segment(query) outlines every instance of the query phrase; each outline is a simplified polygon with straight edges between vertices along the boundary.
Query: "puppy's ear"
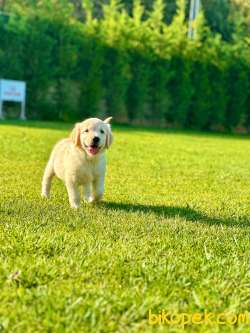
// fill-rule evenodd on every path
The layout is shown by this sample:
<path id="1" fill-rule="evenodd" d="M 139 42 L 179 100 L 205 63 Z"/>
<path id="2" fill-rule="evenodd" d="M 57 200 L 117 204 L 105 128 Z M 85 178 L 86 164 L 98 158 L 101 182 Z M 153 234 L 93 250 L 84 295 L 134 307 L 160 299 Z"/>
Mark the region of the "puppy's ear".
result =
<path id="1" fill-rule="evenodd" d="M 76 146 L 81 147 L 80 136 L 80 123 L 76 123 L 73 130 L 72 131 L 70 136 L 75 145 Z"/>
<path id="2" fill-rule="evenodd" d="M 112 119 L 112 117 L 109 117 L 107 118 L 103 121 L 105 124 L 110 124 L 110 122 Z"/>
<path id="3" fill-rule="evenodd" d="M 107 131 L 106 133 L 106 137 L 105 148 L 107 148 L 108 149 L 112 143 L 113 141 L 113 136 L 111 131 L 111 127 L 110 124 L 106 124 Z"/>

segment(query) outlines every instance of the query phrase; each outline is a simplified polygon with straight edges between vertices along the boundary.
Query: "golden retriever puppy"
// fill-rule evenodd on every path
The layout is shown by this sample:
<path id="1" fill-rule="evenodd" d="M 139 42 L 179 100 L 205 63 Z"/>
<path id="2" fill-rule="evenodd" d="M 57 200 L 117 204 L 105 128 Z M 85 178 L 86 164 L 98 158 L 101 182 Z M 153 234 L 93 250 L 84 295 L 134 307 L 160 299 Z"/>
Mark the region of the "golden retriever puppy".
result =
<path id="1" fill-rule="evenodd" d="M 72 208 L 78 208 L 80 203 L 80 186 L 83 187 L 85 199 L 89 202 L 95 202 L 102 199 L 104 191 L 104 182 L 106 165 L 105 156 L 105 150 L 112 144 L 112 136 L 110 122 L 112 116 L 103 121 L 96 118 L 90 118 L 82 122 L 75 125 L 70 138 L 64 139 L 58 142 L 53 149 L 45 170 L 42 182 L 42 196 L 49 197 L 52 179 L 54 175 L 63 180 L 66 186 L 70 204 Z"/>

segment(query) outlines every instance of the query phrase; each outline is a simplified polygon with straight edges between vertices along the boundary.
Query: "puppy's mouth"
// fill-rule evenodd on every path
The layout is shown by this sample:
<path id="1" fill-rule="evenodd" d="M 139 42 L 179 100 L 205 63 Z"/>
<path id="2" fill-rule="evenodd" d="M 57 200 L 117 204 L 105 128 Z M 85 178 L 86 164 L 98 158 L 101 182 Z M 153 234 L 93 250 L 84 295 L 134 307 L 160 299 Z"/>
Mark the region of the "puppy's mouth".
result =
<path id="1" fill-rule="evenodd" d="M 93 156 L 97 154 L 98 154 L 99 150 L 100 152 L 100 147 L 97 145 L 93 144 L 88 146 L 86 144 L 85 147 L 89 155 Z"/>

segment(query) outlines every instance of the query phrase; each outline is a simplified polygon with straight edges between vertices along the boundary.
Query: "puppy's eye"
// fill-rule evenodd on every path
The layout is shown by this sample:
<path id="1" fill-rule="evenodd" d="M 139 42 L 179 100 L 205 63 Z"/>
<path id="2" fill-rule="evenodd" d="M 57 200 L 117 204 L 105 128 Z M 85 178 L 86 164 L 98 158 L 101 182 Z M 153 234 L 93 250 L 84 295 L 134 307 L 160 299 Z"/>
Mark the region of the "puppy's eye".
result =
<path id="1" fill-rule="evenodd" d="M 103 129 L 101 129 L 100 132 L 102 134 L 104 134 L 105 133 Z"/>
<path id="2" fill-rule="evenodd" d="M 85 133 L 89 132 L 89 130 L 87 129 L 85 129 L 84 132 Z"/>

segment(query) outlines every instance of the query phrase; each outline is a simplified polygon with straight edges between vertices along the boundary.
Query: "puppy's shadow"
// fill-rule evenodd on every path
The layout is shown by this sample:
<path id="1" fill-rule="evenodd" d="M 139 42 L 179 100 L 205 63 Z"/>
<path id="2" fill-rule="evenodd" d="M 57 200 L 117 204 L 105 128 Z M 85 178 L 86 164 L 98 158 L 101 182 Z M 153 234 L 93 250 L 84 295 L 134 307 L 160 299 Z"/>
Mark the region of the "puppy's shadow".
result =
<path id="1" fill-rule="evenodd" d="M 187 221 L 193 222 L 204 223 L 210 225 L 224 225 L 230 227 L 236 226 L 242 228 L 250 226 L 250 220 L 247 216 L 239 217 L 239 219 L 229 218 L 225 218 L 209 216 L 205 214 L 190 207 L 169 206 L 159 205 L 148 205 L 128 203 L 106 202 L 102 202 L 100 206 L 106 209 L 111 209 L 116 211 L 133 212 L 138 212 L 146 214 L 149 213 L 157 215 L 158 217 L 169 218 L 181 218 Z"/>

